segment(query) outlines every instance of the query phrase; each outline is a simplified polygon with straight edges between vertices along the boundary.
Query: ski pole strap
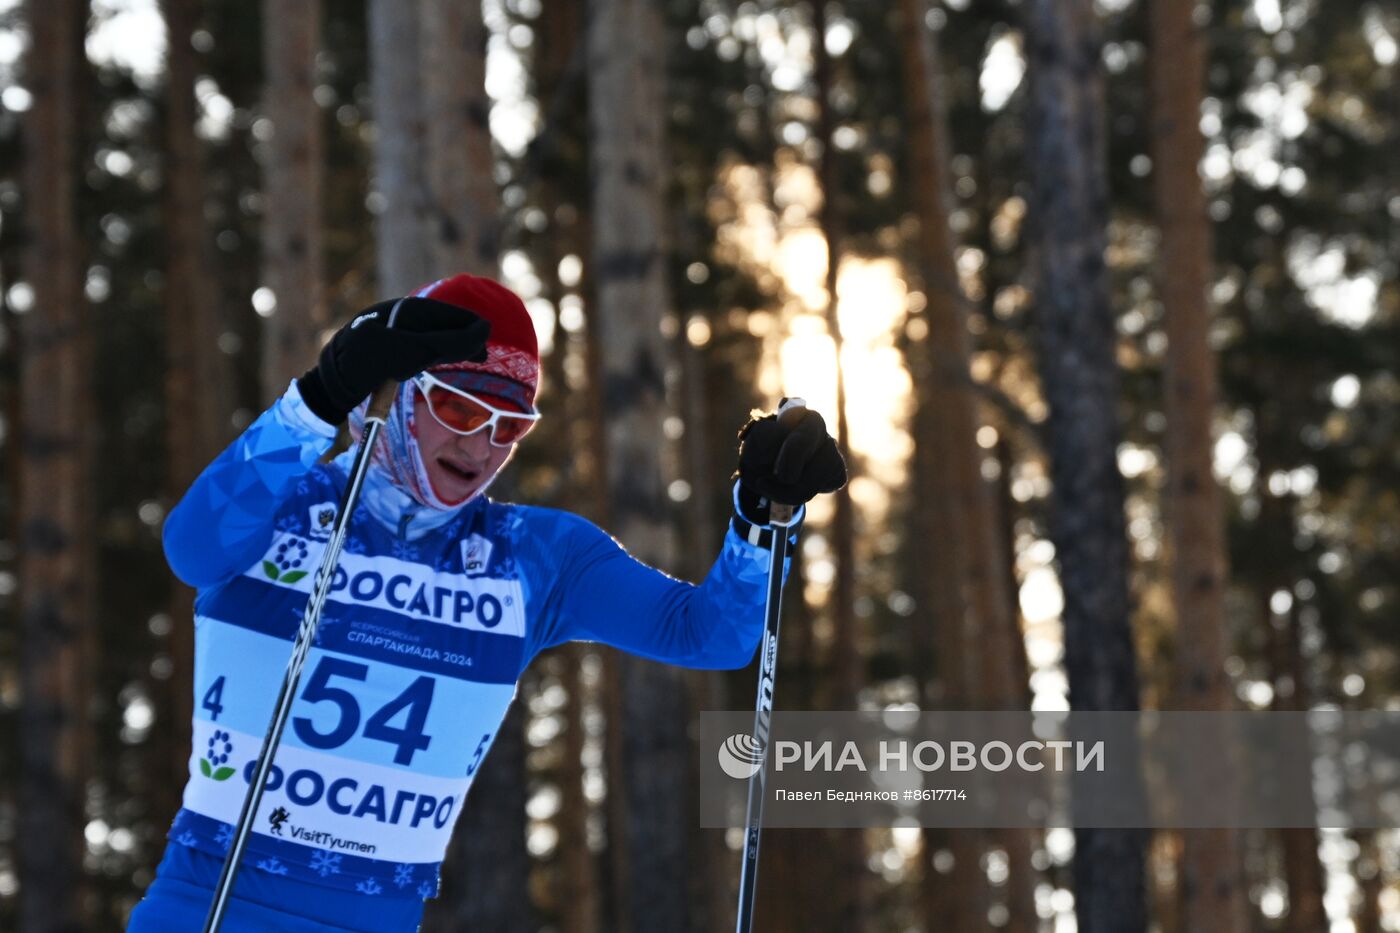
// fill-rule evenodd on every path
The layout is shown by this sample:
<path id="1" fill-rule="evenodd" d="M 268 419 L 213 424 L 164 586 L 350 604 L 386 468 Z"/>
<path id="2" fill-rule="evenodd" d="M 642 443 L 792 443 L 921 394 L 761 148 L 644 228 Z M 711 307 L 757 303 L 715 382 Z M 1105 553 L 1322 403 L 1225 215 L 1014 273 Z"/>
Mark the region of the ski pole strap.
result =
<path id="1" fill-rule="evenodd" d="M 805 517 L 805 506 L 792 507 L 778 503 L 770 503 L 769 508 L 770 520 L 768 524 L 761 525 L 750 520 L 745 515 L 740 503 L 739 490 L 739 482 L 735 481 L 731 497 L 733 513 L 732 526 L 734 531 L 742 539 L 754 545 L 771 551 L 773 539 L 773 530 L 776 526 L 789 528 L 788 540 L 789 548 L 796 547 L 797 533 Z"/>
<path id="2" fill-rule="evenodd" d="M 773 545 L 774 527 L 757 525 L 748 521 L 741 516 L 736 514 L 732 519 L 732 527 L 739 537 L 751 544 L 766 550 L 771 550 Z M 787 526 L 789 547 L 795 547 L 797 539 L 797 532 L 798 524 Z"/>

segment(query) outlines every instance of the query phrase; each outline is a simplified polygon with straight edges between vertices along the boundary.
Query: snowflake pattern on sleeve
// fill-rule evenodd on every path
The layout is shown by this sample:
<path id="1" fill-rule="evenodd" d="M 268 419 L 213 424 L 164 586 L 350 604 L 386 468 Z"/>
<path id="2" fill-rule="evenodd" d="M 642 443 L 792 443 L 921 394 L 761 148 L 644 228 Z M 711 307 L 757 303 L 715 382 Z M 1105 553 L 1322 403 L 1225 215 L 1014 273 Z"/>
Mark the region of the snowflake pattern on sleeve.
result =
<path id="1" fill-rule="evenodd" d="M 340 853 L 333 853 L 323 850 L 317 850 L 312 853 L 310 868 L 324 878 L 332 874 L 339 874 L 342 857 Z"/>

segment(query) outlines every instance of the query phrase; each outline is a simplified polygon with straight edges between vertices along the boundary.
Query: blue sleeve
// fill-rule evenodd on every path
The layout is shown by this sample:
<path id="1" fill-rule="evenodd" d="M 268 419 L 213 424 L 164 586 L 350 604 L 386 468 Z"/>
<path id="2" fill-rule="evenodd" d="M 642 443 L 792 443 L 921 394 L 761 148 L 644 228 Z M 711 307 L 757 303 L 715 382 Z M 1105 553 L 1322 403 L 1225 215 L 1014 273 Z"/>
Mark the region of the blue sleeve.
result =
<path id="1" fill-rule="evenodd" d="M 253 423 L 201 473 L 166 519 L 162 532 L 166 558 L 175 575 L 191 586 L 205 588 L 225 581 L 246 569 L 264 550 L 273 536 L 277 507 L 293 493 L 297 483 L 332 446 L 336 430 L 309 412 L 293 382 L 285 394 Z"/>
<path id="2" fill-rule="evenodd" d="M 764 628 L 764 608 L 770 551 L 741 539 L 731 526 L 717 560 L 699 586 L 673 578 L 633 558 L 610 536 L 582 518 L 559 512 L 549 514 L 556 524 L 542 553 L 552 555 L 556 575 L 530 655 L 540 650 L 572 640 L 596 641 L 653 660 L 701 669 L 735 669 L 750 664 Z"/>

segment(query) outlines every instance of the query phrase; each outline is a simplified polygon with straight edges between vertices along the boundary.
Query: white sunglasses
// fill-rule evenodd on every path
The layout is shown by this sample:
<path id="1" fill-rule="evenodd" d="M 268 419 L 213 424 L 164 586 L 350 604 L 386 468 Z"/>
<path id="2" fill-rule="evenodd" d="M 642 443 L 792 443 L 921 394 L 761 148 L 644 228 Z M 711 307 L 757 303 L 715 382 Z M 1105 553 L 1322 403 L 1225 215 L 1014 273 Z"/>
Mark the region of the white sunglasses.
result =
<path id="1" fill-rule="evenodd" d="M 508 447 L 517 442 L 531 429 L 541 416 L 539 412 L 517 412 L 500 409 L 468 391 L 451 386 L 427 372 L 422 372 L 413 380 L 423 395 L 431 416 L 445 428 L 460 435 L 471 435 L 490 427 L 489 441 L 493 446 Z"/>

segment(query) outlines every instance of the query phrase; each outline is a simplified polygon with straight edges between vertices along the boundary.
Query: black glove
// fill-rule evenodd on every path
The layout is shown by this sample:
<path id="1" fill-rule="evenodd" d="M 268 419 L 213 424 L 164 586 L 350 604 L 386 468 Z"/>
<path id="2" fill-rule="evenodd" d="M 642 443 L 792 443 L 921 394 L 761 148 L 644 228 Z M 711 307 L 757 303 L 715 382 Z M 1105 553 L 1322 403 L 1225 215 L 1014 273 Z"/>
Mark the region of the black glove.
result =
<path id="1" fill-rule="evenodd" d="M 321 352 L 318 363 L 297 381 L 303 399 L 314 414 L 330 424 L 339 424 L 358 405 L 387 380 L 404 381 L 435 365 L 460 361 L 485 362 L 490 323 L 466 309 L 427 298 L 408 297 L 381 302 L 365 310 L 335 334 Z M 396 304 L 398 309 L 391 329 L 387 324 Z"/>
<path id="2" fill-rule="evenodd" d="M 769 501 L 794 506 L 802 505 L 820 493 L 834 492 L 846 484 L 846 465 L 820 414 L 806 407 L 793 407 L 779 416 L 771 414 L 749 421 L 738 434 L 741 440 L 738 472 L 740 510 L 748 521 L 761 525 L 769 523 Z"/>

